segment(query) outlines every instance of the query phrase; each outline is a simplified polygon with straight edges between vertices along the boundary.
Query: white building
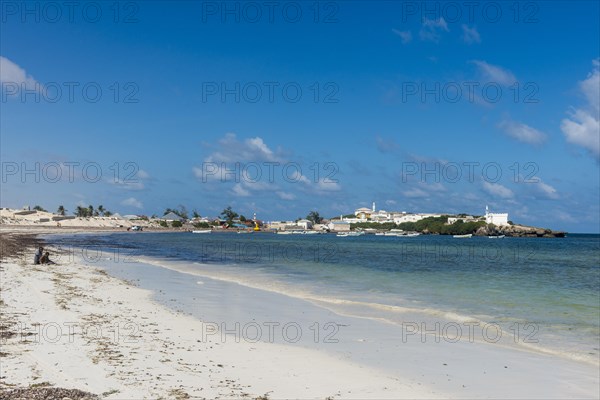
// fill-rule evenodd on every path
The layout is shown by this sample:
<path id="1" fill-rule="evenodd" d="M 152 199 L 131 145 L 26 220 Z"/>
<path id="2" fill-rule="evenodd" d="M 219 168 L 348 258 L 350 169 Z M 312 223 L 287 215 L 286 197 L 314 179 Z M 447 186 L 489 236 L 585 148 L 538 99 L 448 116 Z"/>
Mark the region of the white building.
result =
<path id="1" fill-rule="evenodd" d="M 312 221 L 305 219 L 301 219 L 296 222 L 295 225 L 305 230 L 307 230 L 312 229 L 313 225 Z"/>
<path id="2" fill-rule="evenodd" d="M 332 231 L 337 231 L 335 232 L 344 231 L 350 231 L 350 223 L 346 221 L 342 221 L 334 220 L 336 221 L 332 221 L 328 224 L 328 228 Z"/>
<path id="3" fill-rule="evenodd" d="M 425 218 L 432 217 L 439 217 L 442 215 L 440 214 L 411 214 L 404 212 L 400 214 L 399 213 L 393 214 L 393 222 L 397 224 L 403 223 L 406 222 L 416 222 Z"/>
<path id="4" fill-rule="evenodd" d="M 375 222 L 391 222 L 391 213 L 387 212 L 384 210 L 375 211 L 375 203 L 373 203 L 373 209 L 371 215 L 371 220 Z"/>
<path id="5" fill-rule="evenodd" d="M 498 226 L 507 225 L 508 225 L 508 213 L 490 213 L 487 205 L 486 204 L 486 208 L 485 219 L 487 224 L 493 224 Z"/>
<path id="6" fill-rule="evenodd" d="M 376 213 L 375 212 L 375 202 L 373 202 L 372 209 L 371 209 L 364 207 L 356 209 L 354 213 L 357 219 L 366 221 L 366 220 L 371 218 L 372 214 Z"/>

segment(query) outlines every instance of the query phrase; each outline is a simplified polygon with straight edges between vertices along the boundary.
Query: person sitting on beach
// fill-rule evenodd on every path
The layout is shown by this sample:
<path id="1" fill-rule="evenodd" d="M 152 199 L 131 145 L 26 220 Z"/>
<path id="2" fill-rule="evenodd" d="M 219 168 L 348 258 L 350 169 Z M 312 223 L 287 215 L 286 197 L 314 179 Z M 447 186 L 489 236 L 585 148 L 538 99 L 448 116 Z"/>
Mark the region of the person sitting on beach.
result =
<path id="1" fill-rule="evenodd" d="M 43 255 L 40 259 L 40 263 L 43 264 L 54 264 L 56 263 L 49 259 L 49 253 L 48 251 L 43 254 Z"/>
<path id="2" fill-rule="evenodd" d="M 40 264 L 40 260 L 43 254 L 43 248 L 41 245 L 35 253 L 34 258 L 34 263 L 35 265 Z"/>

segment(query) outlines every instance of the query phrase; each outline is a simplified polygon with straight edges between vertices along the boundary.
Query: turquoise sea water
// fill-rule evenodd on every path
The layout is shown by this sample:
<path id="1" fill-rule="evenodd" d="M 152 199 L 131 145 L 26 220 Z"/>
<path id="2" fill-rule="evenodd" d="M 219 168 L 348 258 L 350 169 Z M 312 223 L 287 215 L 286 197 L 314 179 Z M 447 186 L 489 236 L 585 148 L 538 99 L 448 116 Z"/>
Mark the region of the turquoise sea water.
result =
<path id="1" fill-rule="evenodd" d="M 119 233 L 104 235 L 53 236 L 49 241 L 62 247 L 86 248 L 84 254 L 90 261 L 118 256 L 123 261 L 146 257 L 177 263 L 182 271 L 238 283 L 302 298 L 341 314 L 383 320 L 391 324 L 448 322 L 454 324 L 494 324 L 506 332 L 502 342 L 598 365 L 600 341 L 600 235 L 573 235 L 560 239 L 522 238 L 489 239 L 485 238 L 457 239 L 446 236 L 422 236 L 411 238 L 370 236 L 340 238 L 333 235 L 280 235 L 264 233 L 240 234 L 233 233 L 203 234 L 181 233 Z"/>

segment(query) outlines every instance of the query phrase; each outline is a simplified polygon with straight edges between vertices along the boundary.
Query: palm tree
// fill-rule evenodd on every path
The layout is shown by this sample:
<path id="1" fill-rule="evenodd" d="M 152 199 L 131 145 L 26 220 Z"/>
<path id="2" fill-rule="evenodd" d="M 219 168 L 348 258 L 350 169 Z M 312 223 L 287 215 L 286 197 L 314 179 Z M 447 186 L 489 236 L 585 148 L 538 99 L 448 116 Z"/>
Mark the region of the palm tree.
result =
<path id="1" fill-rule="evenodd" d="M 92 217 L 94 214 L 94 207 L 91 205 L 88 206 L 88 211 L 87 216 Z"/>
<path id="2" fill-rule="evenodd" d="M 104 205 L 99 205 L 97 208 L 97 212 L 101 213 L 102 215 L 103 217 L 105 212 L 106 211 L 103 206 Z"/>
<path id="3" fill-rule="evenodd" d="M 64 207 L 63 205 L 60 205 L 57 210 L 57 213 L 62 216 L 64 216 L 67 211 Z"/>

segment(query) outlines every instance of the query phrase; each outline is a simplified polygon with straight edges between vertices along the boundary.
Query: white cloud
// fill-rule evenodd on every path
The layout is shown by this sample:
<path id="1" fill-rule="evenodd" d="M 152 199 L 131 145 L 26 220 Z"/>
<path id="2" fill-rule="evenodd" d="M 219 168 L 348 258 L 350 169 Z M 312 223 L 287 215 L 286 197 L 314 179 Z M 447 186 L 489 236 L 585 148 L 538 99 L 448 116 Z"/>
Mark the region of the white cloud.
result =
<path id="1" fill-rule="evenodd" d="M 15 84 L 19 86 L 19 88 L 24 88 L 28 90 L 34 90 L 41 91 L 43 87 L 30 75 L 22 68 L 18 65 L 10 60 L 0 55 L 0 82 L 2 85 L 9 84 Z"/>
<path id="2" fill-rule="evenodd" d="M 139 179 L 148 179 L 150 177 L 148 173 L 146 171 L 139 169 L 141 170 L 138 170 L 137 174 L 136 174 Z"/>
<path id="3" fill-rule="evenodd" d="M 281 191 L 277 191 L 276 193 L 280 199 L 285 200 L 293 200 L 297 197 L 294 194 Z"/>
<path id="4" fill-rule="evenodd" d="M 483 189 L 489 194 L 495 197 L 506 199 L 513 198 L 515 194 L 511 190 L 504 186 L 500 184 L 483 181 Z"/>
<path id="5" fill-rule="evenodd" d="M 268 147 L 261 137 L 248 138 L 243 141 L 238 140 L 234 133 L 227 133 L 223 138 L 218 141 L 218 149 L 206 158 L 205 162 L 247 163 L 252 162 L 281 162 L 281 157 Z"/>
<path id="6" fill-rule="evenodd" d="M 412 188 L 414 189 L 407 190 L 402 192 L 405 197 L 414 198 L 418 198 L 429 197 L 429 194 L 422 190 L 423 189 L 416 188 Z"/>
<path id="7" fill-rule="evenodd" d="M 509 136 L 522 142 L 534 145 L 540 145 L 546 140 L 547 136 L 542 132 L 532 127 L 520 122 L 519 122 L 506 119 L 497 126 L 504 131 L 503 132 Z"/>
<path id="8" fill-rule="evenodd" d="M 390 206 L 394 206 L 398 203 L 394 200 L 386 200 L 385 203 L 386 205 Z"/>
<path id="9" fill-rule="evenodd" d="M 131 197 L 122 201 L 121 204 L 125 206 L 129 206 L 141 209 L 143 208 L 143 203 L 133 197 Z"/>
<path id="10" fill-rule="evenodd" d="M 555 211 L 554 214 L 560 220 L 566 222 L 578 222 L 572 215 L 566 212 L 559 210 L 557 211 Z"/>
<path id="11" fill-rule="evenodd" d="M 499 66 L 490 64 L 484 61 L 478 60 L 473 60 L 472 63 L 476 65 L 484 78 L 491 82 L 494 82 L 505 86 L 509 86 L 515 83 L 517 79 L 512 72 Z"/>
<path id="12" fill-rule="evenodd" d="M 259 137 L 248 138 L 240 142 L 234 133 L 227 133 L 224 137 L 218 140 L 215 150 L 205 158 L 201 167 L 195 165 L 192 169 L 193 174 L 204 182 L 210 182 L 219 181 L 223 182 L 230 181 L 242 180 L 246 178 L 247 173 L 253 180 L 256 174 L 261 174 L 261 179 L 269 179 L 264 174 L 268 175 L 273 168 L 276 169 L 276 165 L 264 163 L 283 163 L 283 158 L 277 153 L 267 146 L 263 139 Z"/>
<path id="13" fill-rule="evenodd" d="M 400 145 L 393 139 L 385 139 L 379 136 L 376 136 L 375 138 L 377 150 L 381 152 L 382 153 L 392 153 L 396 152 L 400 150 Z"/>
<path id="14" fill-rule="evenodd" d="M 443 17 L 438 18 L 440 19 L 431 19 L 425 18 L 422 25 L 419 35 L 420 39 L 424 41 L 430 41 L 438 43 L 441 37 L 440 32 L 444 31 L 449 32 L 447 24 Z"/>
<path id="15" fill-rule="evenodd" d="M 326 192 L 337 191 L 341 190 L 341 187 L 338 182 L 334 181 L 335 180 L 324 179 L 320 179 L 316 184 L 316 190 L 320 192 Z"/>
<path id="16" fill-rule="evenodd" d="M 558 199 L 559 197 L 558 193 L 556 189 L 550 185 L 545 183 L 540 180 L 536 183 L 531 184 L 541 196 L 550 199 Z"/>
<path id="17" fill-rule="evenodd" d="M 409 31 L 401 31 L 394 29 L 392 29 L 392 32 L 397 35 L 401 38 L 403 44 L 406 44 L 412 41 L 412 33 Z"/>
<path id="18" fill-rule="evenodd" d="M 596 160 L 600 162 L 600 122 L 599 118 L 600 112 L 600 60 L 593 60 L 594 70 L 588 75 L 587 79 L 579 83 L 579 89 L 583 94 L 587 101 L 587 109 L 575 109 L 570 112 L 570 119 L 563 119 L 561 123 L 561 129 L 568 142 L 586 149 Z"/>
<path id="19" fill-rule="evenodd" d="M 557 190 L 552 186 L 543 182 L 539 177 L 535 179 L 537 180 L 527 181 L 525 179 L 519 178 L 519 183 L 525 186 L 526 190 L 535 198 L 540 199 L 548 199 L 552 200 L 559 199 L 559 194 Z"/>
<path id="20" fill-rule="evenodd" d="M 233 194 L 239 197 L 249 197 L 250 195 L 250 191 L 245 188 L 244 187 L 242 184 L 238 183 L 233 186 L 232 191 Z"/>
<path id="21" fill-rule="evenodd" d="M 113 179 L 107 179 L 108 183 L 125 190 L 142 190 L 145 188 L 144 183 L 136 179 L 128 180 L 121 179 L 117 179 L 111 178 Z"/>
<path id="22" fill-rule="evenodd" d="M 461 25 L 463 33 L 461 38 L 465 43 L 470 44 L 477 43 L 481 43 L 481 40 L 480 35 L 476 28 L 477 27 L 469 28 L 467 24 L 463 24 Z"/>
<path id="23" fill-rule="evenodd" d="M 600 59 L 595 59 L 597 60 L 593 60 L 593 71 L 589 73 L 587 79 L 583 81 L 579 84 L 581 90 L 585 96 L 591 106 L 594 110 L 598 110 L 600 107 Z"/>
<path id="24" fill-rule="evenodd" d="M 402 192 L 405 197 L 412 198 L 427 198 L 435 196 L 438 196 L 443 193 L 447 192 L 446 187 L 442 184 L 438 182 L 435 183 L 417 182 L 414 187 L 411 188 Z"/>

